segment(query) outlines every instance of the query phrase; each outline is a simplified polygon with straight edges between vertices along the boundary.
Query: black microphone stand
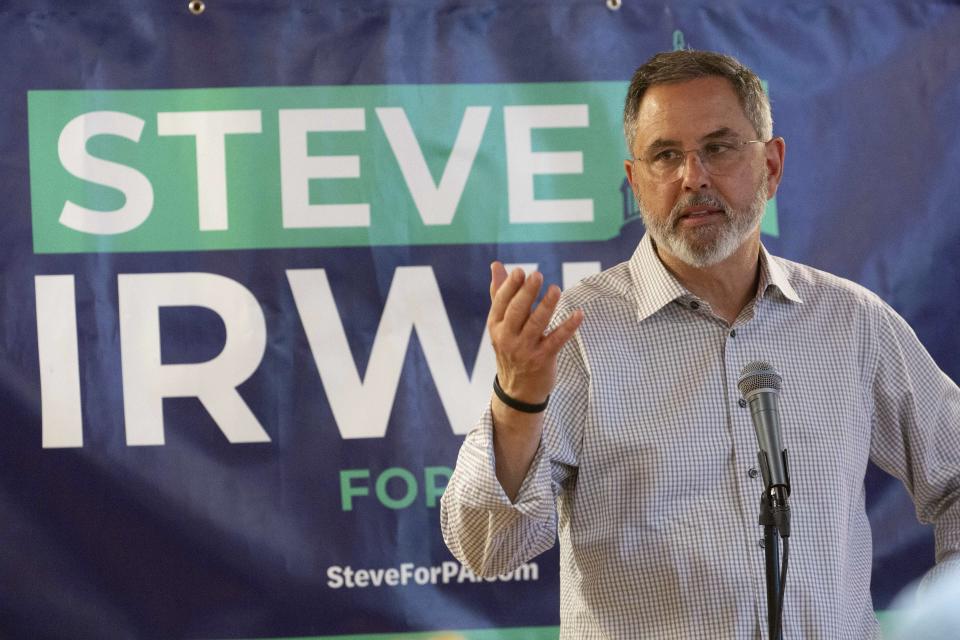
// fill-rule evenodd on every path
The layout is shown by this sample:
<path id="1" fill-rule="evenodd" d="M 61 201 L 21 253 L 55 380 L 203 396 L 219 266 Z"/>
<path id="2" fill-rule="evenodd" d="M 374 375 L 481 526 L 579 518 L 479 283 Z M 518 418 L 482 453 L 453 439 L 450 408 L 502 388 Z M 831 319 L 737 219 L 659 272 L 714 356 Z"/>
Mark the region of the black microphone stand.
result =
<path id="1" fill-rule="evenodd" d="M 782 614 L 783 592 L 789 548 L 788 541 L 790 534 L 790 509 L 787 503 L 788 488 L 780 485 L 770 486 L 769 467 L 765 452 L 761 451 L 758 455 L 766 487 L 761 497 L 760 506 L 759 524 L 764 527 L 764 545 L 768 622 L 768 631 L 770 640 L 782 640 Z M 780 537 L 784 539 L 783 575 L 781 575 L 780 556 Z M 783 453 L 784 469 L 788 469 L 786 459 L 786 449 Z"/>

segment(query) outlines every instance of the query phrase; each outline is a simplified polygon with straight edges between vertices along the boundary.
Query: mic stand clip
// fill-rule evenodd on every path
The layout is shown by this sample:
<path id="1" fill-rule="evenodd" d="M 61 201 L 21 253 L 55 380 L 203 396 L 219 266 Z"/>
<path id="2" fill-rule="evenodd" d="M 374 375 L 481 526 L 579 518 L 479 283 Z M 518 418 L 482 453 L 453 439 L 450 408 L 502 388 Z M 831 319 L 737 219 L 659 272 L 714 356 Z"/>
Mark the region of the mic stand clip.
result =
<path id="1" fill-rule="evenodd" d="M 764 544 L 769 640 L 782 640 L 782 585 L 780 571 L 780 537 L 788 538 L 790 534 L 790 509 L 786 499 L 786 490 L 780 486 L 776 486 L 761 494 L 759 524 L 764 527 Z"/>

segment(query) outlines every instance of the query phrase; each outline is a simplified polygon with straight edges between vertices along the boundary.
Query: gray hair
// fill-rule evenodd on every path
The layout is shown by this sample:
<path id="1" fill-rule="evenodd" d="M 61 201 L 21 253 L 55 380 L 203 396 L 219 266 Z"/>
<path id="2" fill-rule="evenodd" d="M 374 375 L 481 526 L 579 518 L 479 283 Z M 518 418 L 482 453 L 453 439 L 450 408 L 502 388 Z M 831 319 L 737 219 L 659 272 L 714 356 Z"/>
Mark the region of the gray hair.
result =
<path id="1" fill-rule="evenodd" d="M 628 149 L 632 153 L 637 124 L 637 117 L 642 99 L 647 89 L 654 85 L 674 83 L 705 77 L 716 76 L 725 78 L 729 81 L 757 135 L 764 141 L 772 137 L 773 124 L 769 100 L 757 75 L 733 57 L 709 51 L 679 50 L 656 54 L 635 71 L 628 90 L 624 110 L 624 132 Z"/>

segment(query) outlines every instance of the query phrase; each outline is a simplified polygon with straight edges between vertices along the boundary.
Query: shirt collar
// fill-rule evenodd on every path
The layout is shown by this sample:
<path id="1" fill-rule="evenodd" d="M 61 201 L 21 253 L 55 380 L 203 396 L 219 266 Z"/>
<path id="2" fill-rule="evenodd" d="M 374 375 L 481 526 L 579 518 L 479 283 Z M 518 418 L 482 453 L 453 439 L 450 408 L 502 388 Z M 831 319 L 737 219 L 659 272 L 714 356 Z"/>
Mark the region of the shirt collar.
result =
<path id="1" fill-rule="evenodd" d="M 786 273 L 775 257 L 769 254 L 765 247 L 761 244 L 760 250 L 761 262 L 761 274 L 758 293 L 765 297 L 770 287 L 774 287 L 787 299 L 795 303 L 802 303 L 802 300 L 790 283 Z"/>
<path id="2" fill-rule="evenodd" d="M 638 313 L 638 320 L 642 321 L 673 301 L 690 295 L 689 291 L 669 272 L 657 256 L 649 233 L 645 233 L 629 262 L 629 266 Z"/>
<path id="3" fill-rule="evenodd" d="M 645 233 L 629 262 L 629 270 L 633 283 L 633 289 L 638 312 L 638 320 L 642 321 L 675 300 L 692 297 L 692 295 L 667 269 L 656 254 L 650 234 Z M 761 296 L 766 296 L 769 289 L 773 287 L 789 300 L 798 304 L 802 301 L 790 283 L 787 275 L 775 257 L 771 256 L 761 243 L 760 251 L 761 271 L 758 292 Z"/>

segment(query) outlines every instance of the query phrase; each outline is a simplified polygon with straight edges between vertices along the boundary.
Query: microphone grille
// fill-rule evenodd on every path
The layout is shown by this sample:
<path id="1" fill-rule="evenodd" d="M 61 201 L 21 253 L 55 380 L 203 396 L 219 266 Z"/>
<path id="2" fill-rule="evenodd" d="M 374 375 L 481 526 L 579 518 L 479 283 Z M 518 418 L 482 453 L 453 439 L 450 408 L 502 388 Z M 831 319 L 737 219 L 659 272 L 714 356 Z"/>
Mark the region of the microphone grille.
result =
<path id="1" fill-rule="evenodd" d="M 781 388 L 782 378 L 770 364 L 764 361 L 754 361 L 748 364 L 742 369 L 737 385 L 742 396 L 746 396 L 748 393 L 762 389 L 771 389 L 779 393 Z"/>

